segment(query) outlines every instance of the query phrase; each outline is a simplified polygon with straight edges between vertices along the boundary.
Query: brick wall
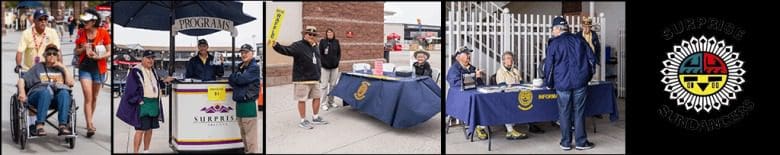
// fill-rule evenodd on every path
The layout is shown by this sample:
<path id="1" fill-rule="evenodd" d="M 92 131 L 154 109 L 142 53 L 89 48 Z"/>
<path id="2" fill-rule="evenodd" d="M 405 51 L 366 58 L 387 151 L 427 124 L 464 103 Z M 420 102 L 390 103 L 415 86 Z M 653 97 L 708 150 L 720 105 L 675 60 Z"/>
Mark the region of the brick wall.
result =
<path id="1" fill-rule="evenodd" d="M 336 38 L 340 40 L 342 51 L 342 56 L 339 69 L 341 71 L 351 71 L 352 63 L 366 63 L 373 64 L 373 61 L 383 59 L 384 9 L 384 2 L 303 2 L 302 6 L 303 14 L 303 22 L 302 27 L 309 26 L 315 26 L 324 38 L 326 29 L 330 28 L 334 30 L 336 34 Z M 291 83 L 292 69 L 291 63 L 284 64 L 266 65 L 266 74 L 268 86 L 287 84 Z M 353 38 L 346 38 L 346 32 L 353 32 Z"/>

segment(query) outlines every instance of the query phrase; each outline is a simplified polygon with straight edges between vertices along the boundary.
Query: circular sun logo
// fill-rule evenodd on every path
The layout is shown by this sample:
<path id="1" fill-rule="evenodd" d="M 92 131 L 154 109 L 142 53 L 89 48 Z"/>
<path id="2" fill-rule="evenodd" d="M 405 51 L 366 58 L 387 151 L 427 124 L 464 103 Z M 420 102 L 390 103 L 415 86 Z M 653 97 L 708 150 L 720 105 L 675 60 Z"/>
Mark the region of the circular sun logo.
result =
<path id="1" fill-rule="evenodd" d="M 740 85 L 745 82 L 742 76 L 745 72 L 742 68 L 743 62 L 738 60 L 739 54 L 733 51 L 733 47 L 727 44 L 722 40 L 716 40 L 715 37 L 709 38 L 702 36 L 699 38 L 692 37 L 689 41 L 683 40 L 681 44 L 673 46 L 673 52 L 667 53 L 668 59 L 663 62 L 665 68 L 660 71 L 664 76 L 661 81 L 666 84 L 665 91 L 670 93 L 670 99 L 675 100 L 678 106 L 684 105 L 687 111 L 692 109 L 697 112 L 703 111 L 710 112 L 712 109 L 719 110 L 721 105 L 729 106 L 729 100 L 736 99 L 736 92 L 742 92 Z"/>

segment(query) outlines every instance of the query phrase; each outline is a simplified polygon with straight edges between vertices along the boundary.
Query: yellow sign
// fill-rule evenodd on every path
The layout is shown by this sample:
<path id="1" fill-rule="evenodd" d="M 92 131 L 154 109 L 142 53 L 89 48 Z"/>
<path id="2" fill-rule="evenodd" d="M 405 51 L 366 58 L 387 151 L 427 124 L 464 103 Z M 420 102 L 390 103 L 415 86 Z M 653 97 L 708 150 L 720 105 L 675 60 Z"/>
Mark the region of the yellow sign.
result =
<path id="1" fill-rule="evenodd" d="M 364 99 L 368 88 L 370 85 L 371 84 L 367 81 L 363 81 L 356 92 L 354 94 L 355 99 L 359 101 Z"/>
<path id="2" fill-rule="evenodd" d="M 536 97 L 540 100 L 544 100 L 551 99 L 549 100 L 556 99 L 557 99 L 557 94 L 540 94 Z"/>
<path id="3" fill-rule="evenodd" d="M 281 23 L 282 23 L 285 12 L 285 10 L 280 8 L 277 8 L 275 11 L 272 21 L 271 28 L 270 28 L 268 45 L 270 46 L 274 43 L 275 43 L 277 38 L 278 38 L 280 27 L 281 29 Z"/>
<path id="4" fill-rule="evenodd" d="M 518 108 L 521 110 L 525 111 L 529 110 L 533 107 L 532 100 L 533 95 L 531 91 L 529 90 L 523 90 L 518 93 Z"/>
<path id="5" fill-rule="evenodd" d="M 222 85 L 224 86 L 209 86 L 208 89 L 208 101 L 222 101 L 226 100 L 226 86 Z"/>

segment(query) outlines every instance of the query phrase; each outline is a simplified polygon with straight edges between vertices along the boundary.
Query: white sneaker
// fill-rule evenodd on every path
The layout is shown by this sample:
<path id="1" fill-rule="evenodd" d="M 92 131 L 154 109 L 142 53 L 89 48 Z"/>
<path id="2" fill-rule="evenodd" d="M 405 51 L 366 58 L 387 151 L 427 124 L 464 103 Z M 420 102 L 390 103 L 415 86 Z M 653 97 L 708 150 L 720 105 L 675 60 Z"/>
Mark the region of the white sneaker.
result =
<path id="1" fill-rule="evenodd" d="M 150 153 L 149 150 L 145 150 L 141 153 L 145 153 L 146 155 L 146 153 Z"/>
<path id="2" fill-rule="evenodd" d="M 328 111 L 329 109 L 329 108 L 328 104 L 323 104 L 321 107 L 322 110 Z"/>
<path id="3" fill-rule="evenodd" d="M 566 146 L 560 145 L 560 148 L 565 151 L 567 151 L 571 150 L 571 147 L 570 146 Z"/>

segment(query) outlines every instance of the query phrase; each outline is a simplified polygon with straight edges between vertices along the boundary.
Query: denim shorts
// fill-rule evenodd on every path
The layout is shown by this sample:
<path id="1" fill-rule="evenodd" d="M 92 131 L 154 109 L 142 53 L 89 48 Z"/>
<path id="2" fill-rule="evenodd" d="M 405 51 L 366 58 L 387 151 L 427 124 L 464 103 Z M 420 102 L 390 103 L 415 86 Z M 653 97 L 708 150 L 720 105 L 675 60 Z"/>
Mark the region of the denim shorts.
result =
<path id="1" fill-rule="evenodd" d="M 97 71 L 90 72 L 90 71 L 79 70 L 79 79 L 87 79 L 92 80 L 92 83 L 100 83 L 104 82 L 105 78 L 105 74 L 99 74 L 99 72 Z"/>

